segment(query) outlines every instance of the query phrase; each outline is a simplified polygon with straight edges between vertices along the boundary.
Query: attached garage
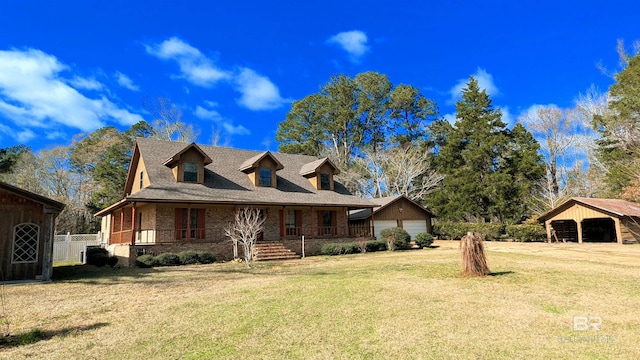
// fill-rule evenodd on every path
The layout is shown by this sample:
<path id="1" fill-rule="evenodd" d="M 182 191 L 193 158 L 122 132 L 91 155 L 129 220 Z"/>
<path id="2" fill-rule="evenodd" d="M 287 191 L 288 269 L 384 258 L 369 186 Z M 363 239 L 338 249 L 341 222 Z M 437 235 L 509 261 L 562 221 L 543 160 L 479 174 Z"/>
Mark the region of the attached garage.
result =
<path id="1" fill-rule="evenodd" d="M 381 234 L 382 230 L 387 229 L 385 228 L 397 227 L 397 221 L 395 220 L 375 220 L 374 223 L 374 232 L 375 236 L 377 239 L 381 239 Z"/>
<path id="2" fill-rule="evenodd" d="M 402 227 L 408 232 L 412 239 L 415 239 L 416 235 L 420 233 L 427 232 L 427 224 L 425 220 L 403 220 L 403 222 Z"/>
<path id="3" fill-rule="evenodd" d="M 572 198 L 553 209 L 540 216 L 538 220 L 545 223 L 548 241 L 575 242 L 581 243 L 586 242 L 608 242 L 621 244 L 636 243 L 640 242 L 640 204 L 617 199 Z"/>
<path id="4" fill-rule="evenodd" d="M 431 212 L 419 204 L 403 195 L 401 196 L 389 197 L 373 199 L 371 201 L 379 205 L 371 213 L 371 209 L 366 209 L 350 213 L 349 218 L 350 224 L 354 226 L 372 226 L 375 235 L 377 239 L 381 238 L 380 234 L 382 230 L 393 227 L 400 227 L 406 230 L 410 234 L 412 239 L 415 239 L 416 235 L 422 232 L 432 233 L 432 219 L 434 216 Z"/>

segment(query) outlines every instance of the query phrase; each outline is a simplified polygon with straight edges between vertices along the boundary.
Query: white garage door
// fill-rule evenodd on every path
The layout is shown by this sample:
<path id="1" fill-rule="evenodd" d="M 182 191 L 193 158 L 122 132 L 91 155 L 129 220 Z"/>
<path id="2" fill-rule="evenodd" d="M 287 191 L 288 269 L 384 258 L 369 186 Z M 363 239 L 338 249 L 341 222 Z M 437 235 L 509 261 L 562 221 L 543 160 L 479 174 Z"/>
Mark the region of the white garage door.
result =
<path id="1" fill-rule="evenodd" d="M 375 235 L 377 240 L 383 240 L 380 234 L 382 230 L 393 227 L 397 227 L 397 221 L 395 220 L 375 220 L 374 223 L 374 229 Z"/>
<path id="2" fill-rule="evenodd" d="M 415 240 L 417 234 L 424 232 L 427 232 L 426 220 L 404 220 L 403 223 L 403 228 L 408 232 L 411 237 L 412 240 Z"/>

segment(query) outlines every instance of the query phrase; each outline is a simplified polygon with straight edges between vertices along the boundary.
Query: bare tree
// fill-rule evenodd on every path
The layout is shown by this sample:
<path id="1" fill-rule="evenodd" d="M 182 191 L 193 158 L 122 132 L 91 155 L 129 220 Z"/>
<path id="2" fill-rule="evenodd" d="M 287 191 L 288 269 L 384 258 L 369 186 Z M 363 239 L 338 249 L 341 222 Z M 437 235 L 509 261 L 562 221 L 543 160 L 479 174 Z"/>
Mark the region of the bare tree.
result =
<path id="1" fill-rule="evenodd" d="M 261 210 L 253 208 L 244 208 L 236 211 L 234 222 L 230 222 L 225 231 L 225 235 L 231 239 L 234 244 L 234 248 L 239 243 L 243 245 L 244 257 L 247 267 L 251 268 L 251 264 L 253 256 L 253 248 L 257 240 L 259 235 L 264 229 L 264 224 L 266 219 Z"/>
<path id="2" fill-rule="evenodd" d="M 192 125 L 188 125 L 182 121 L 182 111 L 174 104 L 172 104 L 168 98 L 160 97 L 154 100 L 144 100 L 143 107 L 150 113 L 153 118 L 151 122 L 154 134 L 153 137 L 159 139 L 180 142 L 185 142 L 189 143 L 195 141 L 198 135 Z"/>
<path id="3" fill-rule="evenodd" d="M 382 192 L 382 196 L 405 195 L 414 200 L 421 200 L 438 186 L 445 177 L 436 171 L 431 165 L 429 151 L 421 146 L 413 146 L 409 145 L 404 147 L 396 147 L 387 151 L 382 164 L 383 172 L 383 181 L 386 189 Z"/>

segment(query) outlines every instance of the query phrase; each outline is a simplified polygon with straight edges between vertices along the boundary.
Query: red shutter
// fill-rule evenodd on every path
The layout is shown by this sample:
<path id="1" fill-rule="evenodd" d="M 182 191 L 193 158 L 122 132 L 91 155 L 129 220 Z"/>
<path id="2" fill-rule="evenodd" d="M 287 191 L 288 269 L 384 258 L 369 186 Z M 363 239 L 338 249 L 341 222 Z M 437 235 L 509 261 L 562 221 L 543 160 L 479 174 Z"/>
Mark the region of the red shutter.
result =
<path id="1" fill-rule="evenodd" d="M 331 211 L 331 220 L 332 232 L 334 236 L 337 235 L 337 212 L 335 211 Z"/>
<path id="2" fill-rule="evenodd" d="M 178 240 L 182 239 L 182 209 L 180 208 L 176 208 L 175 211 L 175 239 Z"/>
<path id="3" fill-rule="evenodd" d="M 197 217 L 197 221 L 198 239 L 204 239 L 206 238 L 205 229 L 205 215 L 206 209 L 197 209 Z M 191 210 L 194 211 L 194 209 Z"/>

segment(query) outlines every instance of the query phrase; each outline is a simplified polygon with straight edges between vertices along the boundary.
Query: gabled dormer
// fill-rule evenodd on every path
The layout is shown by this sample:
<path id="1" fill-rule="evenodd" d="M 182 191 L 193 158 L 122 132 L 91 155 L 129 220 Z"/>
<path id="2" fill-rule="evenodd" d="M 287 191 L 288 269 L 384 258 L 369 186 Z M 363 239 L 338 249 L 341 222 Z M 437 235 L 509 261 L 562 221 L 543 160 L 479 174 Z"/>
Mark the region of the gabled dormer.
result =
<path id="1" fill-rule="evenodd" d="M 258 187 L 277 187 L 276 178 L 276 172 L 284 168 L 284 166 L 277 160 L 273 154 L 268 151 L 257 155 L 247 160 L 240 166 L 239 170 L 247 174 L 252 183 L 253 184 Z"/>
<path id="2" fill-rule="evenodd" d="M 300 173 L 303 176 L 308 179 L 315 189 L 320 190 L 334 190 L 334 175 L 338 175 L 340 172 L 338 168 L 327 158 L 323 158 L 306 164 L 301 168 Z"/>
<path id="3" fill-rule="evenodd" d="M 212 160 L 199 146 L 194 143 L 191 143 L 168 159 L 162 164 L 170 168 L 171 168 L 175 180 L 178 182 L 204 184 L 204 167 L 212 162 Z"/>

